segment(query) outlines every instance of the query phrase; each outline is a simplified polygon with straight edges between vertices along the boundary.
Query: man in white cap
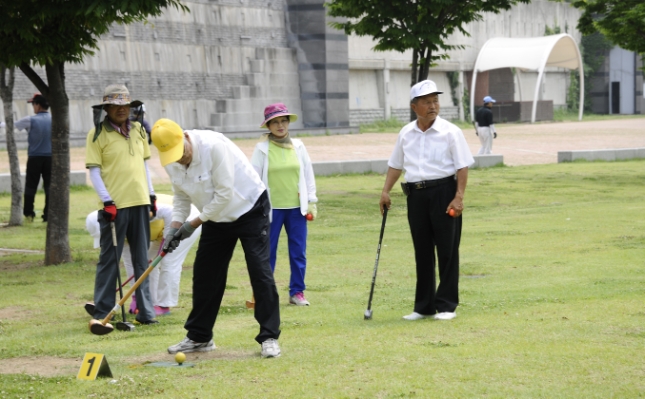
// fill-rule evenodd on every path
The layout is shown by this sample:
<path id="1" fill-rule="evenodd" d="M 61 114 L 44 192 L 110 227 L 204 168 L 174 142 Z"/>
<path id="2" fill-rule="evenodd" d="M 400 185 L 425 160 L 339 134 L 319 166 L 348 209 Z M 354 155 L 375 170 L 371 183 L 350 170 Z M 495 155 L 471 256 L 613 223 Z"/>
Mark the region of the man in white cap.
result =
<path id="1" fill-rule="evenodd" d="M 393 152 L 388 163 L 389 168 L 379 202 L 381 211 L 391 206 L 390 192 L 405 168 L 405 182 L 400 184 L 407 197 L 408 218 L 414 247 L 417 277 L 414 311 L 403 318 L 407 320 L 418 320 L 430 317 L 439 320 L 449 320 L 455 317 L 458 304 L 459 251 L 462 223 L 463 202 L 468 174 L 468 168 L 474 161 L 462 132 L 458 127 L 439 116 L 440 107 L 438 94 L 442 93 L 433 81 L 425 80 L 414 85 L 410 90 L 411 107 L 417 116 L 416 120 L 403 127 L 400 132 Z M 437 254 L 440 283 L 437 288 L 435 273 L 435 247 Z"/>
<path id="2" fill-rule="evenodd" d="M 496 102 L 491 96 L 485 96 L 483 100 L 484 106 L 479 108 L 476 112 L 475 116 L 476 122 L 476 132 L 479 138 L 481 145 L 478 155 L 486 155 L 492 153 L 492 146 L 493 138 L 497 138 L 497 135 L 493 121 L 492 105 Z"/>
<path id="3" fill-rule="evenodd" d="M 148 267 L 148 251 L 150 240 L 150 212 L 156 217 L 156 198 L 148 171 L 146 160 L 150 158 L 150 150 L 145 130 L 139 123 L 129 121 L 130 108 L 141 105 L 141 101 L 131 101 L 128 89 L 122 85 L 110 85 L 105 89 L 102 103 L 92 107 L 99 111 L 96 127 L 88 132 L 86 143 L 86 166 L 90 171 L 91 182 L 100 200 L 100 209 L 98 217 L 101 233 L 101 250 L 97 267 L 94 292 L 94 319 L 102 319 L 114 308 L 118 265 L 126 237 L 130 246 L 135 278 L 139 279 Z M 147 279 L 135 290 L 139 310 L 135 320 L 140 324 L 156 324 L 155 314 Z M 113 246 L 111 224 L 114 223 L 117 239 L 117 252 Z M 104 120 L 100 118 L 104 110 L 107 114 Z"/>
<path id="4" fill-rule="evenodd" d="M 168 353 L 187 352 L 206 352 L 214 349 L 213 329 L 225 290 L 229 265 L 238 239 L 242 244 L 255 299 L 254 315 L 260 326 L 260 331 L 255 339 L 261 346 L 261 355 L 266 358 L 281 356 L 281 351 L 278 342 L 280 331 L 279 297 L 270 265 L 269 227 L 271 208 L 266 187 L 244 153 L 231 141 L 220 133 L 203 130 L 183 131 L 178 124 L 168 119 L 159 119 L 152 128 L 152 142 L 159 151 L 160 160 L 171 179 L 174 196 L 171 229 L 165 238 L 168 252 L 181 243 L 172 239 L 177 233 L 182 241 L 191 236 L 197 227 L 202 226 L 202 231 L 194 263 L 193 274 L 193 307 L 184 327 L 188 332 L 186 337 L 179 343 L 168 348 Z M 201 212 L 198 216 L 187 221 L 192 202 Z"/>

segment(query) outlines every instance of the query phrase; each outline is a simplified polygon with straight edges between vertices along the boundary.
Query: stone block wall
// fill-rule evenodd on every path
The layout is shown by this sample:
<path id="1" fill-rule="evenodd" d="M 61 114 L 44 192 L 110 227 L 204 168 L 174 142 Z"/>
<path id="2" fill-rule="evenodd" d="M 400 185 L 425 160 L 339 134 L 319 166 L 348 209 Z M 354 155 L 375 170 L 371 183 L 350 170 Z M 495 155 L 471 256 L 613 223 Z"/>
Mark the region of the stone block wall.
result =
<path id="1" fill-rule="evenodd" d="M 379 108 L 375 109 L 354 109 L 350 110 L 350 126 L 358 126 L 362 124 L 369 124 L 377 121 L 381 121 L 385 119 L 383 108 Z M 459 119 L 458 114 L 458 107 L 446 107 L 442 106 L 440 113 L 441 117 L 448 120 L 455 120 Z M 410 118 L 410 109 L 400 108 L 391 110 L 391 117 L 397 119 L 402 122 L 407 122 Z"/>
<path id="2" fill-rule="evenodd" d="M 159 17 L 149 20 L 147 24 L 139 23 L 126 26 L 116 25 L 99 40 L 99 50 L 82 64 L 66 64 L 66 84 L 70 105 L 70 127 L 72 140 L 82 141 L 92 125 L 91 105 L 99 103 L 105 86 L 114 83 L 126 84 L 134 98 L 145 102 L 150 122 L 163 117 L 171 118 L 187 129 L 207 127 L 222 131 L 259 130 L 265 105 L 275 102 L 284 102 L 293 113 L 302 114 L 298 65 L 294 48 L 289 47 L 286 26 L 286 0 L 259 1 L 255 0 L 196 0 L 183 2 L 191 9 L 189 14 L 170 8 Z M 37 90 L 19 71 L 16 75 L 14 118 L 20 118 L 32 113 L 26 101 Z M 302 118 L 293 128 L 303 127 Z M 35 69 L 44 77 L 44 69 Z"/>

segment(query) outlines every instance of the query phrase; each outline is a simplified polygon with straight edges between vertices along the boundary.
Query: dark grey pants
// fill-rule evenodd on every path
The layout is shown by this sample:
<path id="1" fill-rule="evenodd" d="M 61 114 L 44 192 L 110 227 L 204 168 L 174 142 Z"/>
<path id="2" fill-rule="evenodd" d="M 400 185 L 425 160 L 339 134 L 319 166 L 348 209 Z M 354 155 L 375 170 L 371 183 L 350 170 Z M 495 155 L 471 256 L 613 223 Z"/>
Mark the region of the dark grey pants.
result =
<path id="1" fill-rule="evenodd" d="M 270 251 L 269 244 L 269 219 L 270 205 L 265 191 L 251 210 L 234 222 L 224 223 L 207 222 L 202 225 L 202 231 L 194 263 L 193 288 L 193 308 L 185 324 L 188 331 L 187 337 L 196 342 L 207 342 L 213 338 L 213 329 L 225 290 L 229 264 L 239 238 L 243 248 L 255 299 L 254 315 L 260 326 L 260 331 L 255 339 L 259 344 L 270 338 L 278 339 L 280 332 L 279 298 L 269 260 Z"/>
<path id="2" fill-rule="evenodd" d="M 121 257 L 125 239 L 127 238 L 130 248 L 135 277 L 138 280 L 148 267 L 148 252 L 150 240 L 150 226 L 149 209 L 147 205 L 118 209 L 117 217 L 114 222 L 117 238 L 117 254 L 113 245 L 110 223 L 104 220 L 102 216 L 102 210 L 98 214 L 98 219 L 100 226 L 101 236 L 100 240 L 101 250 L 96 272 L 94 295 L 95 311 L 93 316 L 97 319 L 102 319 L 109 313 L 116 304 L 117 270 L 118 261 Z M 155 318 L 155 313 L 149 290 L 149 280 L 145 279 L 136 291 L 137 303 L 139 311 L 136 317 L 138 321 L 147 321 Z"/>

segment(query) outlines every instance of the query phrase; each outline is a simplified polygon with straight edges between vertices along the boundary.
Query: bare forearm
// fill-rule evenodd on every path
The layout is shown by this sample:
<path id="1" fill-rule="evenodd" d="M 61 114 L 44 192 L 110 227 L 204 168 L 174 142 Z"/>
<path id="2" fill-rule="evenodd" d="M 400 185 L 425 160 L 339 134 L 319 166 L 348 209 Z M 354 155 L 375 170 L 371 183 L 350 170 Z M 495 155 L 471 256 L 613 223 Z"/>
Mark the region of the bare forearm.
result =
<path id="1" fill-rule="evenodd" d="M 466 166 L 465 168 L 459 169 L 457 172 L 457 190 L 455 196 L 455 197 L 460 199 L 462 202 L 464 197 L 468 178 L 468 169 Z"/>
<path id="2" fill-rule="evenodd" d="M 391 206 L 391 200 L 389 194 L 394 185 L 398 180 L 402 172 L 401 170 L 389 167 L 387 173 L 386 178 L 379 203 L 381 214 L 385 206 L 388 210 Z"/>

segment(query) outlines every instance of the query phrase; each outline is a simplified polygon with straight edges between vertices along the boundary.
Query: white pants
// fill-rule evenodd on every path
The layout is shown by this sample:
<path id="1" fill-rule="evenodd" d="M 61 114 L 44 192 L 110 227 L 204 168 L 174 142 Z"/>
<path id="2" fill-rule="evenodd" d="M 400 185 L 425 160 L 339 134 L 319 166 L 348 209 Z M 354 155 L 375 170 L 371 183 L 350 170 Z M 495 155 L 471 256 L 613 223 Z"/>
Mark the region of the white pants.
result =
<path id="1" fill-rule="evenodd" d="M 493 133 L 490 127 L 478 127 L 477 129 L 478 135 L 481 145 L 478 155 L 484 155 L 491 154 L 492 152 Z"/>
<path id="2" fill-rule="evenodd" d="M 164 307 L 175 307 L 178 303 L 179 290 L 181 274 L 183 263 L 189 252 L 193 244 L 198 240 L 201 233 L 201 225 L 190 237 L 182 241 L 178 247 L 171 253 L 167 254 L 148 276 L 151 298 L 153 305 Z M 122 257 L 129 278 L 133 274 L 133 269 L 129 246 L 126 241 L 124 247 Z M 158 255 L 161 241 L 155 241 L 151 243 L 148 253 L 149 259 L 154 260 Z"/>

